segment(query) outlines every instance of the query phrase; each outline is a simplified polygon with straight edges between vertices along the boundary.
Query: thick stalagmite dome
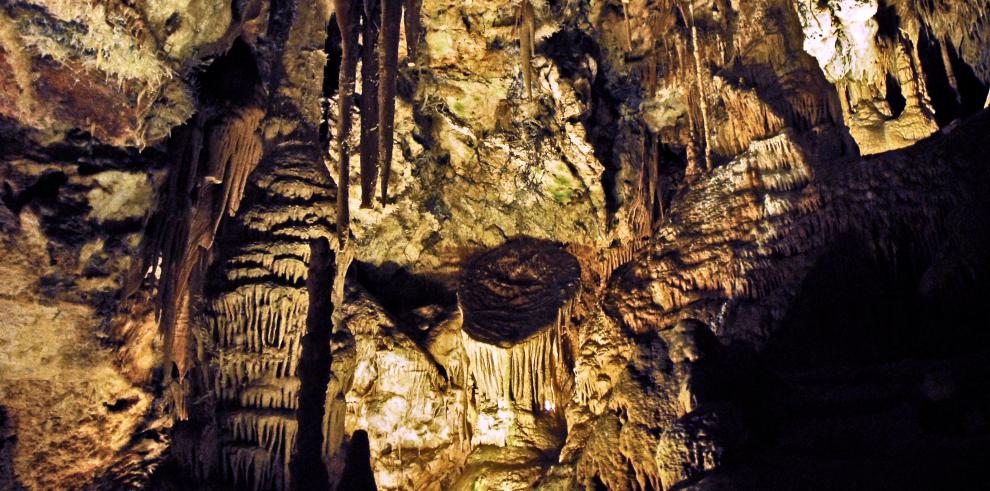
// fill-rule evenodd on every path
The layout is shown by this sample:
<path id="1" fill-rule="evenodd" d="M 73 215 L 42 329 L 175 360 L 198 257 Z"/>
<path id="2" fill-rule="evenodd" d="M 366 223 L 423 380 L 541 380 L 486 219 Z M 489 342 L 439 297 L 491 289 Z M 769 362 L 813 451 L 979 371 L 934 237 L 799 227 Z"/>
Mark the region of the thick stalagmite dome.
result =
<path id="1" fill-rule="evenodd" d="M 469 336 L 478 341 L 506 348 L 524 341 L 557 324 L 560 310 L 575 296 L 580 280 L 580 267 L 576 259 L 559 244 L 531 239 L 517 239 L 470 259 L 458 292 L 459 302 L 464 315 L 463 329 Z"/>

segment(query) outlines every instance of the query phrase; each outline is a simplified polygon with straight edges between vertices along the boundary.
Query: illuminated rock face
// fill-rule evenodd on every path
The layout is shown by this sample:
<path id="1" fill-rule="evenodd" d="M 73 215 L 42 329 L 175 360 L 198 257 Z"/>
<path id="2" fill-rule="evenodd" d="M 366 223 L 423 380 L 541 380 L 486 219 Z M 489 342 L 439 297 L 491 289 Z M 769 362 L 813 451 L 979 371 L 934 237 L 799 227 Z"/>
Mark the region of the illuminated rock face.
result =
<path id="1" fill-rule="evenodd" d="M 795 488 L 826 481 L 869 487 L 881 462 L 919 462 L 905 486 L 950 487 L 987 460 L 973 442 L 987 437 L 986 364 L 972 352 L 986 345 L 990 197 L 984 152 L 990 141 L 990 12 L 984 0 L 662 0 L 530 2 L 262 0 L 19 0 L 0 4 L 0 447 L 0 488 L 309 489 L 548 489 Z M 376 58 L 369 46 L 399 42 L 398 59 L 382 58 L 382 81 L 395 76 L 395 89 L 378 92 L 372 64 L 342 75 L 341 31 L 363 16 L 361 33 L 381 32 L 378 44 L 348 37 L 349 53 Z M 391 150 L 388 199 L 361 200 L 371 163 L 385 159 Z M 394 136 L 374 141 L 382 111 L 394 103 Z M 403 22 L 374 23 L 377 10 L 406 11 Z M 834 453 L 857 463 L 822 469 L 819 460 Z M 943 456 L 913 454 L 949 441 Z M 340 99 L 352 83 L 357 107 Z M 338 24 L 335 11 L 345 6 L 353 14 Z"/>
<path id="2" fill-rule="evenodd" d="M 864 155 L 879 153 L 908 146 L 930 135 L 956 117 L 979 110 L 978 95 L 967 103 L 962 103 L 963 91 L 954 72 L 961 67 L 959 60 L 970 49 L 985 49 L 988 42 L 983 26 L 987 23 L 985 7 L 973 2 L 960 2 L 953 6 L 960 18 L 970 18 L 968 22 L 946 24 L 939 4 L 923 5 L 909 2 L 882 2 L 850 0 L 830 2 L 798 2 L 797 7 L 804 35 L 804 50 L 815 57 L 829 81 L 836 85 L 843 108 L 844 120 Z M 963 70 L 984 70 L 976 57 L 970 57 Z"/>
<path id="3" fill-rule="evenodd" d="M 834 2 L 798 2 L 797 8 L 802 17 L 802 26 L 805 33 L 804 49 L 818 61 L 828 79 L 834 81 L 844 78 L 858 80 L 876 76 L 874 67 L 878 62 L 876 39 L 879 27 L 875 18 L 879 7 L 876 1 L 847 0 Z"/>

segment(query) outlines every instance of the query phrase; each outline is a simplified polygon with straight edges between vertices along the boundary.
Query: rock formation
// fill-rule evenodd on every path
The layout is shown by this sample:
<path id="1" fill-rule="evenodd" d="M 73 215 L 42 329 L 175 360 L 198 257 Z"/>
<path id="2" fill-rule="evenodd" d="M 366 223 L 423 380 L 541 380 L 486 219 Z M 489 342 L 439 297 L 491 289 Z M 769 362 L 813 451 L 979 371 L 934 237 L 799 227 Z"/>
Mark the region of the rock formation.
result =
<path id="1" fill-rule="evenodd" d="M 985 0 L 597 0 L 477 2 L 446 0 L 13 0 L 0 4 L 0 431 L 0 489 L 766 489 L 972 487 L 990 455 L 986 294 L 990 293 L 990 178 L 982 150 L 990 144 L 990 9 Z"/>

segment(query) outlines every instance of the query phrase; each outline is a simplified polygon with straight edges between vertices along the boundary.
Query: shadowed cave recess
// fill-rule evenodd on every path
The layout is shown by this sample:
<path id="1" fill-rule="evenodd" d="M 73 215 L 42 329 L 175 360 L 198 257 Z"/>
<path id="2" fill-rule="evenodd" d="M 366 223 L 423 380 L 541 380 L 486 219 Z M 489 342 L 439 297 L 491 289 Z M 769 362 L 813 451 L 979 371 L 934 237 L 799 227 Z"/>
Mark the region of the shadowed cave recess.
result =
<path id="1" fill-rule="evenodd" d="M 990 454 L 990 198 L 990 5 L 984 0 L 7 0 L 0 7 L 0 490 L 372 490 L 979 489 Z"/>

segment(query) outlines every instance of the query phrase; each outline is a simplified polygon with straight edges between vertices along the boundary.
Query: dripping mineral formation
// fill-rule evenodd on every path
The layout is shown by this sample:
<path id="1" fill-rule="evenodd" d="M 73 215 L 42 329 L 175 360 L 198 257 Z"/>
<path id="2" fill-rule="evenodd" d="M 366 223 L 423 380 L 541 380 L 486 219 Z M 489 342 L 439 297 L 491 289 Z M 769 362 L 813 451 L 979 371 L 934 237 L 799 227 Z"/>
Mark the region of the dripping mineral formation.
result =
<path id="1" fill-rule="evenodd" d="M 388 490 L 972 489 L 981 487 L 990 455 L 990 315 L 985 307 L 990 281 L 990 10 L 986 0 L 508 0 L 7 0 L 0 7 L 0 489 Z"/>

